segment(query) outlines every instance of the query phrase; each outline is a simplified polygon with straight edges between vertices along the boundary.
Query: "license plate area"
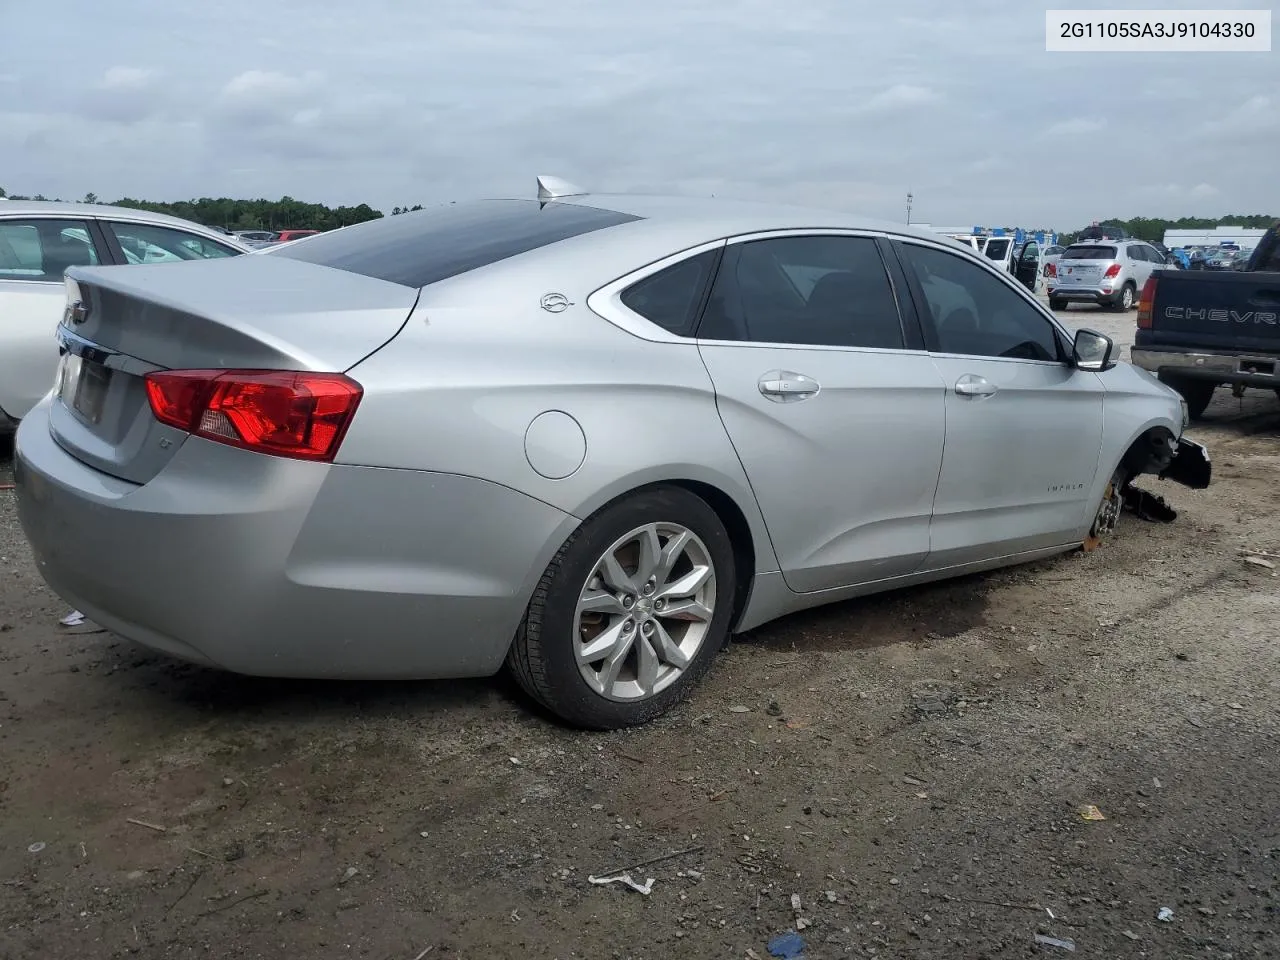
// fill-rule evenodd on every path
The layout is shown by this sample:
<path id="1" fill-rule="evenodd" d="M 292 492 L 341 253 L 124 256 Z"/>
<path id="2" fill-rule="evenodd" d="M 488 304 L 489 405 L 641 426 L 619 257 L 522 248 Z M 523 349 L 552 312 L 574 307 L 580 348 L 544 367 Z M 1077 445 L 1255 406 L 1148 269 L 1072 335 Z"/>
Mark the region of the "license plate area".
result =
<path id="1" fill-rule="evenodd" d="M 1275 360 L 1245 358 L 1239 361 L 1238 372 L 1251 375 L 1275 376 Z"/>
<path id="2" fill-rule="evenodd" d="M 59 377 L 59 400 L 87 424 L 96 425 L 101 421 L 110 382 L 112 371 L 104 365 L 71 353 L 64 355 Z"/>

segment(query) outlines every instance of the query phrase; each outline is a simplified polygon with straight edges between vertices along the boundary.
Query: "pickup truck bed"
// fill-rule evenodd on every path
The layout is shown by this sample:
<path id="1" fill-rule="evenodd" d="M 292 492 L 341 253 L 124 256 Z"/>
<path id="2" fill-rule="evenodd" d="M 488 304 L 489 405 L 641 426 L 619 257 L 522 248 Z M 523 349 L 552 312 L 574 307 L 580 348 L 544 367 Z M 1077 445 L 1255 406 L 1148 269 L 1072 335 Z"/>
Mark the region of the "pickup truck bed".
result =
<path id="1" fill-rule="evenodd" d="M 1231 384 L 1238 395 L 1247 387 L 1273 388 L 1280 397 L 1280 224 L 1275 225 L 1261 241 L 1246 270 L 1220 272 L 1163 270 L 1155 271 L 1142 290 L 1134 345 L 1131 351 L 1132 363 L 1152 372 L 1183 395 L 1192 419 L 1200 418 L 1219 384 Z"/>

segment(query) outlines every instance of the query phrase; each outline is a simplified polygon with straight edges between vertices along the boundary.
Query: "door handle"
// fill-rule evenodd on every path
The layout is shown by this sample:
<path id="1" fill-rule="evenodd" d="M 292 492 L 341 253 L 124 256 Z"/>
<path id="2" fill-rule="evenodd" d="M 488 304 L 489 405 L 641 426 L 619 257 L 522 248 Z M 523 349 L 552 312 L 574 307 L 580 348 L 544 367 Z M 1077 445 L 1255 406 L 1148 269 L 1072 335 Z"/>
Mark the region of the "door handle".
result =
<path id="1" fill-rule="evenodd" d="M 959 395 L 966 397 L 975 397 L 979 398 L 993 396 L 998 390 L 996 385 L 991 383 L 981 376 L 971 374 L 967 374 L 960 377 L 955 384 L 955 392 Z"/>
<path id="2" fill-rule="evenodd" d="M 775 402 L 792 402 L 809 398 L 819 393 L 820 385 L 816 380 L 803 374 L 784 370 L 775 370 L 764 374 L 758 381 L 758 389 L 764 397 Z"/>

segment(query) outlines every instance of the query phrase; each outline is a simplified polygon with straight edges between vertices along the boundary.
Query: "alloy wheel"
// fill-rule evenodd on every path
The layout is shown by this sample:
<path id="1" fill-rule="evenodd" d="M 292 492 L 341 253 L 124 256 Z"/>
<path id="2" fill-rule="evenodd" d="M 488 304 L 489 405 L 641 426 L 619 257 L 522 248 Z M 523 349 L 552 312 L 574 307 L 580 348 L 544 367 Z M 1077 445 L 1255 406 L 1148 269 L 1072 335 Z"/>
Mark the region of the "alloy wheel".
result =
<path id="1" fill-rule="evenodd" d="M 716 603 L 716 571 L 708 548 L 694 532 L 680 524 L 659 522 L 638 527 L 616 540 L 597 561 L 580 594 L 575 613 L 575 654 L 581 675 L 591 689 L 608 700 L 635 701 L 650 698 L 676 682 L 692 662 L 710 631 Z"/>

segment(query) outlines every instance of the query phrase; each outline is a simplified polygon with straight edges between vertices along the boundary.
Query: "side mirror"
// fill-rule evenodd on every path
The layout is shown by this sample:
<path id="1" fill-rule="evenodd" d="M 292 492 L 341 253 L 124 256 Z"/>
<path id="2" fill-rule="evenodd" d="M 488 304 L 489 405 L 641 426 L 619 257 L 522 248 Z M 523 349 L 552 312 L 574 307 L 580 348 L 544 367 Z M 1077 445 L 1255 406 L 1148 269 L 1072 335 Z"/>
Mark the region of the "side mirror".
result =
<path id="1" fill-rule="evenodd" d="M 1076 332 L 1073 345 L 1073 365 L 1078 369 L 1094 372 L 1103 372 L 1116 366 L 1115 345 L 1111 338 L 1090 329 L 1081 329 Z"/>

